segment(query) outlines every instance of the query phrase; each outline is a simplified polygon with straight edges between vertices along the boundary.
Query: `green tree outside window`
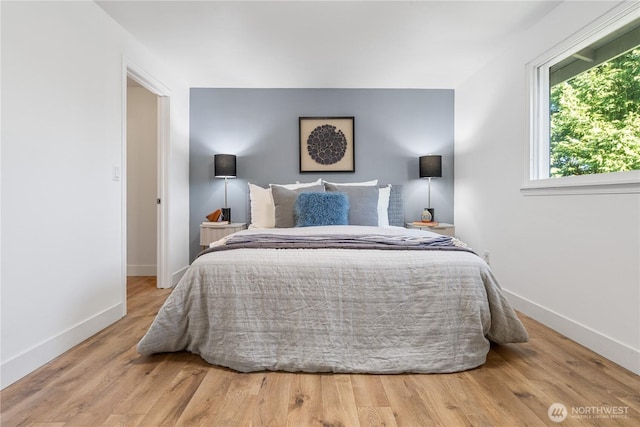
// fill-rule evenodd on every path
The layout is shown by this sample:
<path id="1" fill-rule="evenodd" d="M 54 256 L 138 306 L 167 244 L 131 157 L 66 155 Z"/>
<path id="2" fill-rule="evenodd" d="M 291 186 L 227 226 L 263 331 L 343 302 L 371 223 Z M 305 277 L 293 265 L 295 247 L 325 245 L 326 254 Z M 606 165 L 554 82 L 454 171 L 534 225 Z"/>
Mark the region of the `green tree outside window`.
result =
<path id="1" fill-rule="evenodd" d="M 556 177 L 640 170 L 640 45 L 630 51 L 584 72 L 551 88 L 550 99 L 550 177 Z"/>

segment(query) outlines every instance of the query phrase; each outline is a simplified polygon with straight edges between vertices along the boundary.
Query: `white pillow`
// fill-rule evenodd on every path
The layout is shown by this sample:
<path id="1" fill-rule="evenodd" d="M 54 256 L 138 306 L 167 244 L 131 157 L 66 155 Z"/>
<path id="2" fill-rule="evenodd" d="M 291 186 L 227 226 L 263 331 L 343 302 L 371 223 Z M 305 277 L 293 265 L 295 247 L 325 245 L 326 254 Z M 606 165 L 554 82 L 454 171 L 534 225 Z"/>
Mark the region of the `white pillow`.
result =
<path id="1" fill-rule="evenodd" d="M 270 186 L 273 185 L 278 185 L 287 189 L 292 190 L 319 185 L 322 185 L 322 180 L 320 177 L 318 180 L 310 183 L 301 183 L 297 181 L 295 184 L 270 184 Z"/>
<path id="2" fill-rule="evenodd" d="M 335 183 L 327 181 L 323 181 L 326 183 L 334 185 L 349 186 L 373 186 L 378 185 L 378 179 L 374 180 L 363 182 L 341 183 Z"/>
<path id="3" fill-rule="evenodd" d="M 251 223 L 250 228 L 275 228 L 275 208 L 270 187 L 266 189 L 249 183 L 250 206 L 251 214 Z"/>
<path id="4" fill-rule="evenodd" d="M 270 184 L 269 188 L 265 188 L 249 183 L 251 222 L 249 228 L 275 228 L 275 207 L 272 195 L 271 186 L 276 184 Z M 280 186 L 290 190 L 321 185 L 322 180 L 321 178 L 316 181 L 311 183 L 306 183 L 284 184 Z"/>
<path id="5" fill-rule="evenodd" d="M 389 227 L 388 209 L 390 197 L 391 185 L 387 186 L 379 189 L 378 206 L 377 205 L 378 217 L 378 227 Z"/>

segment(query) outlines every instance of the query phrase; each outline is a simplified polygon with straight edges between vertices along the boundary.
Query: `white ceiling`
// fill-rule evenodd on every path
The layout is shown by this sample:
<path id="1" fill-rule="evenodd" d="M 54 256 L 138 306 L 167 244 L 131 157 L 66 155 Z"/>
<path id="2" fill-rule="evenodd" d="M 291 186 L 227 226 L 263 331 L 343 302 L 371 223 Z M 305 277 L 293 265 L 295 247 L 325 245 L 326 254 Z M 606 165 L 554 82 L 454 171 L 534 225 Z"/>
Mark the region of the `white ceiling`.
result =
<path id="1" fill-rule="evenodd" d="M 322 2 L 300 1 L 96 1 L 103 9 L 153 53 L 171 66 L 186 79 L 189 87 L 372 88 L 454 88 L 504 47 L 511 37 L 535 23 L 560 3 L 558 1 L 326 1 Z"/>

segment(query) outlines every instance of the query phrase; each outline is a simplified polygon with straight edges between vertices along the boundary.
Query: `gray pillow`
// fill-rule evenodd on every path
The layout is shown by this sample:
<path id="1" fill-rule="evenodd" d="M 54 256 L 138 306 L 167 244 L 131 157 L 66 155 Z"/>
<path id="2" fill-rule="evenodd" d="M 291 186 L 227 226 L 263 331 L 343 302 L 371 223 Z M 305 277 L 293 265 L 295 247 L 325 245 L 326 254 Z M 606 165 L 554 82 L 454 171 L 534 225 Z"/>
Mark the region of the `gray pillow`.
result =
<path id="1" fill-rule="evenodd" d="M 377 186 L 356 186 L 331 184 L 325 182 L 325 189 L 328 191 L 338 191 L 346 194 L 349 200 L 349 224 L 352 225 L 378 226 L 378 215 L 377 210 L 378 204 L 379 190 Z"/>
<path id="2" fill-rule="evenodd" d="M 299 193 L 306 192 L 324 192 L 324 185 L 318 185 L 291 190 L 281 186 L 272 184 L 271 187 L 275 210 L 275 228 L 290 228 L 295 227 L 297 221 L 294 214 L 294 206 Z"/>

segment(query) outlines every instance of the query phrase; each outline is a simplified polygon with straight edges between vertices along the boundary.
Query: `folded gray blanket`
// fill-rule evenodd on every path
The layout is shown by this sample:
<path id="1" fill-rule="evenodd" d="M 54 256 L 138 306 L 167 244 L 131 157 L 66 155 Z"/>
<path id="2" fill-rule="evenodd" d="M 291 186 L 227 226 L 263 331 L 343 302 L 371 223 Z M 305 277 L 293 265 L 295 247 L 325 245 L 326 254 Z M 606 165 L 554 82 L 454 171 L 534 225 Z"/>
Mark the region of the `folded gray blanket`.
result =
<path id="1" fill-rule="evenodd" d="M 339 249 L 405 250 L 433 250 L 474 252 L 459 240 L 449 236 L 421 236 L 397 235 L 393 236 L 373 234 L 353 235 L 332 234 L 316 235 L 285 235 L 265 233 L 246 235 L 236 235 L 229 237 L 224 244 L 211 247 L 201 252 L 198 257 L 207 253 L 227 250 L 249 248 L 278 249 L 322 249 L 326 248 Z"/>

